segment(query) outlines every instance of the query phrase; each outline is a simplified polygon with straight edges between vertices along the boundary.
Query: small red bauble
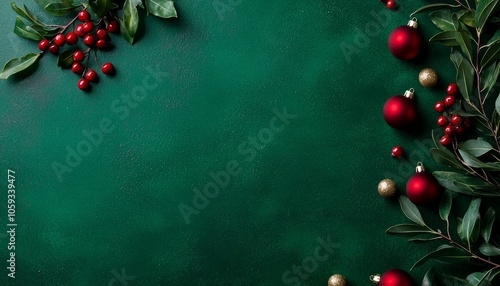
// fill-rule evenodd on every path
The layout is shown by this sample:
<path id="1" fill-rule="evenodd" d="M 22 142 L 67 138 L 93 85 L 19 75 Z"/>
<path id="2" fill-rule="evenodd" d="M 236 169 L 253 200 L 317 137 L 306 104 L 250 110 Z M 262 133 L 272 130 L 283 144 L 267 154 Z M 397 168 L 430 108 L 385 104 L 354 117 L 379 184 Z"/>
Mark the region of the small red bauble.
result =
<path id="1" fill-rule="evenodd" d="M 458 135 L 463 135 L 465 132 L 465 128 L 462 126 L 455 126 L 455 133 Z"/>
<path id="2" fill-rule="evenodd" d="M 416 286 L 412 278 L 406 271 L 399 269 L 392 269 L 387 271 L 382 275 L 375 275 L 370 277 L 371 281 L 379 286 Z"/>
<path id="3" fill-rule="evenodd" d="M 447 117 L 442 115 L 438 117 L 437 124 L 442 127 L 445 127 L 449 122 Z"/>
<path id="4" fill-rule="evenodd" d="M 449 84 L 447 88 L 447 94 L 450 95 L 458 95 L 459 91 L 458 86 L 454 83 L 450 84 Z"/>
<path id="5" fill-rule="evenodd" d="M 445 97 L 444 102 L 444 103 L 446 107 L 450 107 L 454 105 L 456 101 L 454 96 L 453 95 L 449 95 Z"/>
<path id="6" fill-rule="evenodd" d="M 74 32 L 69 32 L 66 36 L 66 43 L 69 45 L 75 45 L 78 41 L 78 37 L 76 33 Z"/>
<path id="7" fill-rule="evenodd" d="M 461 116 L 459 115 L 452 115 L 451 119 L 451 123 L 456 126 L 457 126 L 461 125 L 463 121 Z"/>
<path id="8" fill-rule="evenodd" d="M 49 46 L 49 51 L 53 54 L 57 54 L 59 51 L 59 46 L 58 46 L 54 44 Z"/>
<path id="9" fill-rule="evenodd" d="M 49 40 L 45 39 L 42 39 L 39 43 L 39 45 L 38 46 L 41 51 L 45 51 L 49 48 L 50 44 Z"/>
<path id="10" fill-rule="evenodd" d="M 446 135 L 451 136 L 454 134 L 455 129 L 453 125 L 452 124 L 448 124 L 444 129 L 445 136 Z"/>
<path id="11" fill-rule="evenodd" d="M 119 23 L 115 20 L 111 20 L 111 22 L 110 20 L 107 26 L 107 30 L 112 33 L 119 33 L 120 29 Z"/>
<path id="12" fill-rule="evenodd" d="M 451 137 L 447 135 L 445 135 L 441 137 L 440 142 L 443 146 L 450 146 L 452 142 Z"/>
<path id="13" fill-rule="evenodd" d="M 105 41 L 108 37 L 108 34 L 106 30 L 104 29 L 98 29 L 96 33 L 96 34 L 99 39 L 104 39 Z"/>
<path id="14" fill-rule="evenodd" d="M 107 75 L 113 75 L 115 73 L 115 69 L 112 63 L 106 62 L 108 63 L 104 63 L 101 67 L 102 72 Z"/>
<path id="15" fill-rule="evenodd" d="M 74 62 L 71 69 L 73 73 L 80 75 L 84 72 L 85 68 L 80 62 Z"/>
<path id="16" fill-rule="evenodd" d="M 54 44 L 58 46 L 63 46 L 66 42 L 66 37 L 62 34 L 57 34 L 54 38 Z"/>
<path id="17" fill-rule="evenodd" d="M 423 40 L 421 35 L 417 28 L 418 25 L 415 17 L 414 19 L 410 20 L 407 26 L 400 26 L 393 30 L 390 35 L 388 40 L 388 44 L 390 52 L 397 58 L 404 60 L 410 60 L 416 57 L 420 52 L 423 44 Z"/>
<path id="18" fill-rule="evenodd" d="M 94 45 L 95 41 L 95 37 L 92 35 L 86 35 L 84 38 L 84 44 L 90 47 L 92 47 Z"/>
<path id="19" fill-rule="evenodd" d="M 83 26 L 82 24 L 78 24 L 75 28 L 75 33 L 80 37 L 84 37 L 87 33 L 83 30 Z"/>
<path id="20" fill-rule="evenodd" d="M 99 49 L 104 49 L 108 48 L 108 43 L 103 39 L 99 39 L 96 43 L 96 47 Z"/>
<path id="21" fill-rule="evenodd" d="M 86 79 L 91 82 L 93 82 L 97 81 L 98 77 L 98 75 L 95 70 L 89 69 L 85 74 L 85 79 Z"/>
<path id="22" fill-rule="evenodd" d="M 406 91 L 404 95 L 396 95 L 389 98 L 384 105 L 383 110 L 383 115 L 386 122 L 392 127 L 398 129 L 405 129 L 409 127 L 416 121 L 417 115 L 417 110 L 416 105 L 413 99 L 414 94 L 414 90 L 411 89 Z"/>
<path id="23" fill-rule="evenodd" d="M 395 10 L 397 7 L 397 5 L 395 1 L 391 0 L 387 0 L 386 3 L 386 7 L 391 10 Z"/>
<path id="24" fill-rule="evenodd" d="M 84 52 L 79 50 L 78 50 L 73 53 L 73 60 L 77 62 L 82 62 L 85 58 L 86 56 Z"/>
<path id="25" fill-rule="evenodd" d="M 78 88 L 81 90 L 87 90 L 89 86 L 89 81 L 87 79 L 83 78 L 78 81 Z"/>
<path id="26" fill-rule="evenodd" d="M 78 19 L 82 22 L 89 21 L 91 17 L 88 11 L 84 10 L 78 13 Z"/>
<path id="27" fill-rule="evenodd" d="M 421 162 L 417 166 L 415 174 L 411 176 L 406 185 L 406 191 L 407 195 L 411 202 L 417 205 L 428 205 L 437 202 L 442 192 L 442 189 L 437 180 L 430 173 L 426 172 Z"/>
<path id="28" fill-rule="evenodd" d="M 443 102 L 437 102 L 434 107 L 435 110 L 440 113 L 444 112 L 445 108 L 445 106 Z"/>
<path id="29" fill-rule="evenodd" d="M 89 33 L 94 29 L 94 26 L 92 22 L 85 22 L 82 27 L 84 32 Z"/>
<path id="30" fill-rule="evenodd" d="M 398 146 L 394 146 L 392 149 L 391 157 L 392 156 L 396 158 L 400 158 L 402 157 L 404 153 L 404 149 L 402 147 Z"/>

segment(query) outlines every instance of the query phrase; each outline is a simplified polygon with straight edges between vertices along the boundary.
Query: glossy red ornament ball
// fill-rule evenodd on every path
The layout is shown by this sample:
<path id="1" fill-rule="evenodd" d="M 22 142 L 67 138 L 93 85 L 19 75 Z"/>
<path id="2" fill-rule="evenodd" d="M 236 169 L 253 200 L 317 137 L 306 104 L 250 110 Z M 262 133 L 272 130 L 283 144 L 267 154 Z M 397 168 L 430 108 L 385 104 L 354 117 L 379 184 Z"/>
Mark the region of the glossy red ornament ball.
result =
<path id="1" fill-rule="evenodd" d="M 397 7 L 397 3 L 395 1 L 391 0 L 387 0 L 386 3 L 386 7 L 391 10 L 395 10 Z"/>
<path id="2" fill-rule="evenodd" d="M 417 110 L 416 106 L 415 101 L 411 98 L 413 93 L 409 92 L 412 94 L 407 96 L 408 92 L 403 95 L 396 95 L 389 98 L 384 105 L 383 110 L 383 115 L 386 122 L 392 127 L 398 129 L 405 129 L 411 126 L 416 121 L 417 117 Z"/>
<path id="3" fill-rule="evenodd" d="M 457 85 L 458 84 L 452 83 L 448 85 L 447 90 L 447 94 L 450 95 L 458 95 L 459 93 L 459 89 Z"/>
<path id="4" fill-rule="evenodd" d="M 396 58 L 404 60 L 410 60 L 416 57 L 420 52 L 422 48 L 423 42 L 422 36 L 416 27 L 416 21 L 412 20 L 407 26 L 400 26 L 393 30 L 390 35 L 388 41 L 389 50 Z"/>
<path id="5" fill-rule="evenodd" d="M 449 121 L 447 117 L 442 115 L 438 117 L 437 124 L 442 127 L 444 127 L 448 125 Z"/>
<path id="6" fill-rule="evenodd" d="M 391 156 L 395 158 L 400 158 L 402 157 L 404 153 L 404 149 L 400 146 L 394 146 L 391 151 L 392 151 Z"/>
<path id="7" fill-rule="evenodd" d="M 451 145 L 452 141 L 450 136 L 446 135 L 445 135 L 441 137 L 440 142 L 442 145 L 446 147 Z"/>
<path id="8" fill-rule="evenodd" d="M 406 186 L 406 191 L 407 195 L 411 202 L 417 205 L 429 205 L 437 202 L 442 192 L 442 189 L 438 182 L 432 174 L 426 172 L 422 165 L 418 165 L 417 168 L 417 172 L 408 179 Z"/>
<path id="9" fill-rule="evenodd" d="M 380 282 L 379 280 L 378 286 L 416 286 L 412 278 L 408 273 L 403 270 L 399 269 L 392 269 L 385 272 L 380 278 Z"/>

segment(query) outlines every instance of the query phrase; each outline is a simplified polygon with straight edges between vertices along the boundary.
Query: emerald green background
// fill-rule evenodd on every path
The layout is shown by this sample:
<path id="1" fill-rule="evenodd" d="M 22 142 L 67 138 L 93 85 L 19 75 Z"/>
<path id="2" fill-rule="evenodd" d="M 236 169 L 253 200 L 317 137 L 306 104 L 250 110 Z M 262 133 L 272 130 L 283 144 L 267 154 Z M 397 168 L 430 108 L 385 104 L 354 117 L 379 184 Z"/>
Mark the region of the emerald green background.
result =
<path id="1" fill-rule="evenodd" d="M 390 12 L 378 1 L 180 1 L 176 2 L 180 19 L 168 20 L 144 16 L 138 42 L 132 47 L 119 37 L 114 36 L 115 50 L 99 54 L 100 61 L 113 61 L 118 71 L 114 78 L 102 76 L 89 94 L 76 89 L 77 75 L 56 68 L 54 55 L 45 54 L 33 76 L 13 77 L 0 83 L 0 177 L 1 195 L 0 280 L 2 285 L 170 285 L 285 285 L 281 275 L 313 254 L 320 238 L 337 244 L 332 253 L 300 285 L 325 285 L 330 274 L 341 273 L 354 285 L 369 285 L 368 276 L 394 268 L 409 269 L 416 260 L 435 246 L 411 245 L 405 239 L 384 235 L 385 228 L 406 221 L 397 202 L 381 198 L 377 192 L 377 183 L 386 176 L 395 179 L 401 191 L 419 159 L 431 170 L 438 170 L 428 152 L 430 134 L 436 115 L 432 108 L 434 102 L 442 98 L 445 84 L 453 81 L 454 73 L 446 48 L 429 43 L 419 61 L 409 62 L 397 60 L 387 51 L 387 38 L 392 29 L 407 22 L 409 13 L 427 3 L 423 1 L 400 1 L 400 10 Z M 422 129 L 410 134 L 392 129 L 383 121 L 381 110 L 386 98 L 415 87 Z M 239 163 L 241 172 L 186 224 L 179 210 L 180 203 L 193 207 L 194 188 L 200 189 L 213 180 L 209 174 L 222 171 L 232 159 Z M 105 117 L 112 122 L 114 129 L 59 182 L 52 166 L 54 161 L 64 164 L 68 146 L 73 149 L 86 138 L 81 131 L 96 129 Z M 8 168 L 16 170 L 17 203 L 16 279 L 7 279 L 6 196 Z M 13 35 L 15 15 L 6 1 L 0 9 L 0 30 L 4 37 L 0 49 L 0 63 L 37 50 L 37 44 Z M 252 161 L 237 148 L 268 128 L 276 110 L 285 109 L 296 117 L 259 150 Z M 162 71 L 159 83 L 123 118 L 112 106 L 141 87 L 149 69 Z M 418 72 L 425 67 L 434 67 L 441 76 L 440 87 L 427 90 L 418 84 Z M 371 24 L 371 36 L 347 59 L 340 48 L 342 43 L 356 47 L 358 29 L 364 31 Z M 421 31 L 427 39 L 436 31 L 426 16 L 419 17 Z M 34 2 L 26 1 L 26 5 L 48 22 L 64 23 L 64 19 L 47 17 Z M 406 160 L 396 160 L 389 155 L 393 145 L 402 145 L 407 152 Z M 112 280 L 124 268 L 126 274 L 135 277 L 123 284 Z M 390 15 L 386 25 L 376 22 L 370 11 Z M 410 272 L 416 281 L 420 281 L 428 265 Z"/>

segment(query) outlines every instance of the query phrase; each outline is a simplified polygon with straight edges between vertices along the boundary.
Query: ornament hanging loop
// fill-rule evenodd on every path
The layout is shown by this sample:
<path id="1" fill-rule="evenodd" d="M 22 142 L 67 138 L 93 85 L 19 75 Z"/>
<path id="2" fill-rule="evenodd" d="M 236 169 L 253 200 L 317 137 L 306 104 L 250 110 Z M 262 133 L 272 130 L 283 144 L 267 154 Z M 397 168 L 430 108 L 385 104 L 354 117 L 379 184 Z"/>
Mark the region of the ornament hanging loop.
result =
<path id="1" fill-rule="evenodd" d="M 413 88 L 409 88 L 411 89 L 405 91 L 404 96 L 410 99 L 413 99 L 415 90 Z"/>
<path id="2" fill-rule="evenodd" d="M 425 170 L 425 169 L 422 162 L 418 162 L 416 168 L 416 172 L 419 173 L 424 172 Z"/>
<path id="3" fill-rule="evenodd" d="M 378 285 L 380 281 L 381 275 L 379 274 L 375 274 L 377 275 L 371 275 L 369 278 L 372 283 L 376 285 Z"/>
<path id="4" fill-rule="evenodd" d="M 412 28 L 417 28 L 418 26 L 418 22 L 417 18 L 413 17 L 408 23 L 407 26 L 411 27 Z"/>

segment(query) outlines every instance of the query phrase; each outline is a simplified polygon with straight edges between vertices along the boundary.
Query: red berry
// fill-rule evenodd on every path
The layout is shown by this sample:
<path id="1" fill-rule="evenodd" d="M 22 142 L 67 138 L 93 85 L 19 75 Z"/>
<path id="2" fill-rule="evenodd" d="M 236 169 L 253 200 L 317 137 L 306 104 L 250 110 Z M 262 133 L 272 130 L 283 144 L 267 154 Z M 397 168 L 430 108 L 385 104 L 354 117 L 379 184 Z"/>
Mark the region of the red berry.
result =
<path id="1" fill-rule="evenodd" d="M 89 12 L 85 10 L 82 11 L 78 13 L 78 18 L 81 22 L 85 22 L 90 20 L 91 17 Z"/>
<path id="2" fill-rule="evenodd" d="M 96 34 L 99 39 L 104 39 L 105 41 L 108 37 L 108 34 L 106 30 L 104 29 L 98 29 L 96 33 Z"/>
<path id="3" fill-rule="evenodd" d="M 78 24 L 75 28 L 75 33 L 80 37 L 84 37 L 87 33 L 83 30 L 83 26 L 82 24 Z"/>
<path id="4" fill-rule="evenodd" d="M 470 119 L 471 118 L 466 117 L 463 122 L 463 125 L 466 130 L 470 129 L 472 127 L 472 123 Z"/>
<path id="5" fill-rule="evenodd" d="M 451 123 L 456 126 L 457 126 L 461 125 L 463 121 L 461 116 L 457 115 L 452 115 L 451 119 Z"/>
<path id="6" fill-rule="evenodd" d="M 119 24 L 116 20 L 113 20 L 109 21 L 109 22 L 107 26 L 107 30 L 112 33 L 119 33 L 120 28 Z"/>
<path id="7" fill-rule="evenodd" d="M 445 136 L 441 137 L 440 142 L 443 146 L 449 146 L 451 143 L 451 138 L 447 135 L 443 135 Z"/>
<path id="8" fill-rule="evenodd" d="M 439 116 L 437 121 L 438 125 L 443 127 L 447 125 L 449 122 L 448 123 L 448 118 L 446 116 L 440 115 L 442 116 Z"/>
<path id="9" fill-rule="evenodd" d="M 112 63 L 106 62 L 108 63 L 104 63 L 101 68 L 102 72 L 107 75 L 113 75 L 115 73 L 115 69 Z"/>
<path id="10" fill-rule="evenodd" d="M 72 69 L 72 72 L 79 75 L 83 75 L 81 74 L 83 73 L 85 69 L 83 65 L 79 62 L 74 62 L 71 69 Z"/>
<path id="11" fill-rule="evenodd" d="M 95 70 L 89 69 L 85 74 L 85 79 L 86 79 L 91 82 L 93 82 L 97 81 L 98 77 L 98 75 Z"/>
<path id="12" fill-rule="evenodd" d="M 451 136 L 453 135 L 455 130 L 453 125 L 452 124 L 448 124 L 444 129 L 444 130 L 445 135 Z"/>
<path id="13" fill-rule="evenodd" d="M 94 45 L 95 41 L 95 37 L 92 35 L 86 35 L 84 38 L 84 44 L 90 47 L 92 47 Z"/>
<path id="14" fill-rule="evenodd" d="M 395 1 L 391 0 L 387 0 L 386 5 L 388 9 L 393 10 L 397 8 L 397 5 Z"/>
<path id="15" fill-rule="evenodd" d="M 446 96 L 444 100 L 444 104 L 448 107 L 450 107 L 454 105 L 456 100 L 455 101 L 455 97 L 453 95 L 449 95 L 447 96 Z"/>
<path id="16" fill-rule="evenodd" d="M 66 43 L 69 45 L 73 45 L 77 43 L 78 42 L 78 38 L 77 34 L 73 32 L 69 32 L 66 36 Z"/>
<path id="17" fill-rule="evenodd" d="M 38 46 L 41 51 L 45 51 L 49 48 L 50 44 L 49 40 L 45 39 L 42 39 L 39 43 L 39 45 Z"/>
<path id="18" fill-rule="evenodd" d="M 89 81 L 86 79 L 85 78 L 81 78 L 78 82 L 78 88 L 81 90 L 87 90 L 89 86 Z"/>
<path id="19" fill-rule="evenodd" d="M 91 22 L 85 22 L 82 27 L 83 27 L 83 31 L 87 33 L 88 33 L 92 32 L 94 28 L 94 24 Z"/>
<path id="20" fill-rule="evenodd" d="M 66 37 L 62 34 L 57 34 L 54 38 L 54 44 L 58 46 L 64 46 L 64 45 L 66 42 Z"/>
<path id="21" fill-rule="evenodd" d="M 462 126 L 455 126 L 455 133 L 458 135 L 463 135 L 465 132 L 465 128 Z"/>
<path id="22" fill-rule="evenodd" d="M 82 62 L 85 58 L 86 57 L 85 53 L 79 50 L 78 50 L 74 52 L 73 56 L 73 60 L 77 62 Z"/>
<path id="23" fill-rule="evenodd" d="M 52 45 L 50 45 L 49 50 L 52 54 L 57 54 L 59 51 L 59 46 L 58 46 L 54 44 Z"/>
<path id="24" fill-rule="evenodd" d="M 434 107 L 435 110 L 440 113 L 444 112 L 445 108 L 445 106 L 443 102 L 437 102 Z"/>
<path id="25" fill-rule="evenodd" d="M 454 83 L 450 84 L 449 84 L 447 88 L 447 94 L 450 95 L 457 95 L 459 94 L 459 90 L 457 85 Z"/>
<path id="26" fill-rule="evenodd" d="M 399 146 L 395 146 L 392 148 L 392 152 L 391 156 L 396 157 L 394 158 L 399 158 L 403 156 L 404 152 L 403 148 Z"/>
<path id="27" fill-rule="evenodd" d="M 106 49 L 108 47 L 108 43 L 103 39 L 99 39 L 96 43 L 96 47 L 99 49 Z"/>

